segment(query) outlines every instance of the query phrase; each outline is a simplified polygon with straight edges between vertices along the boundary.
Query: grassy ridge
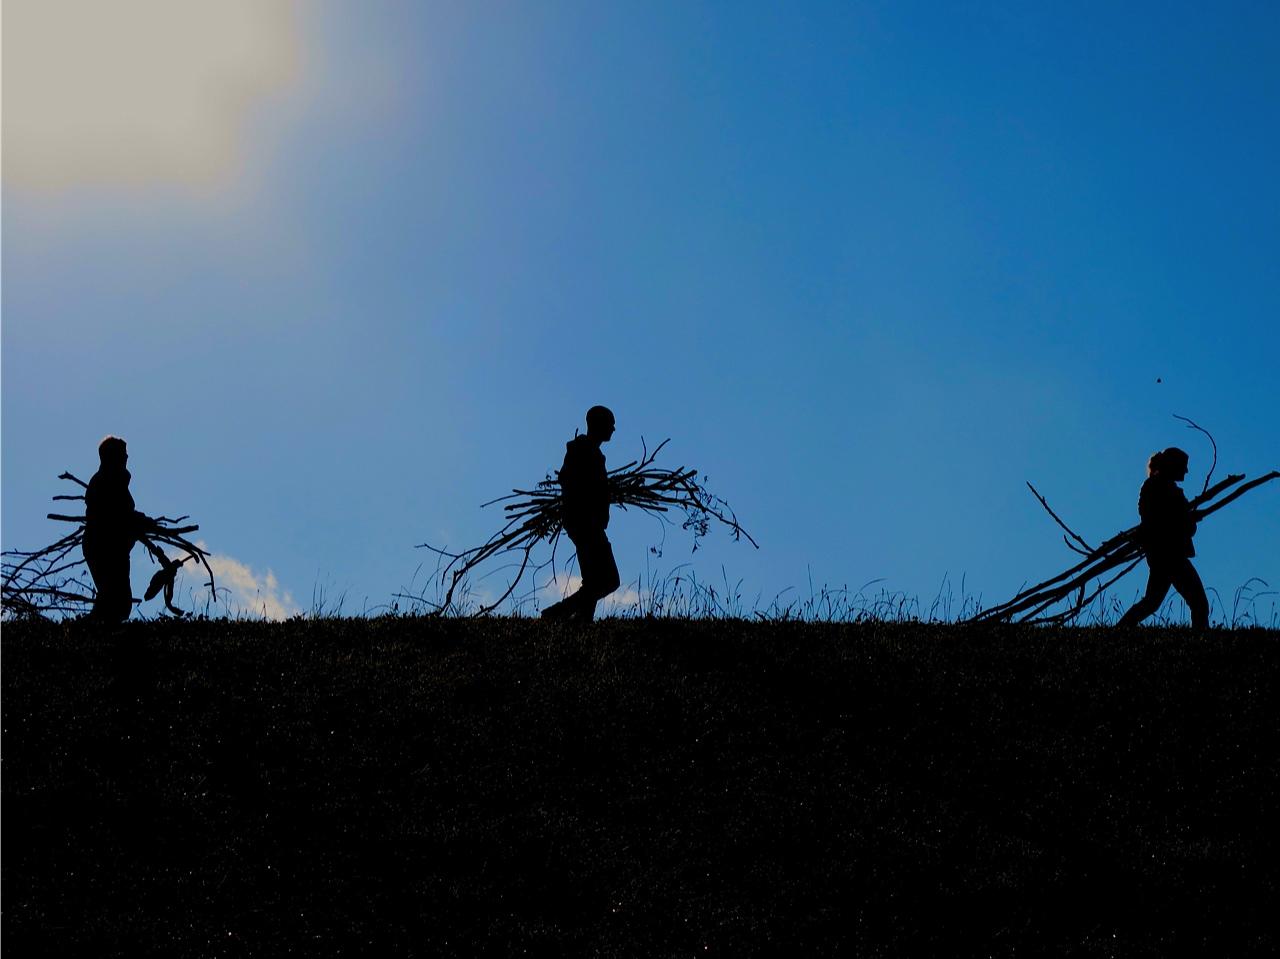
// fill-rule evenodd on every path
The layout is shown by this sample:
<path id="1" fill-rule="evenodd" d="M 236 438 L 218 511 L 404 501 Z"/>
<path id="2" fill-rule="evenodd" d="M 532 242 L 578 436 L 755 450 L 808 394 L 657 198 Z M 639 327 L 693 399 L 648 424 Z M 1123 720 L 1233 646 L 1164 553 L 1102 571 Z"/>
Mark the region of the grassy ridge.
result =
<path id="1" fill-rule="evenodd" d="M 798 946 L 817 954 L 1167 955 L 1179 947 L 1207 954 L 1273 954 L 1280 872 L 1273 830 L 1280 807 L 1280 647 L 1275 633 L 989 629 L 896 624 L 845 626 L 662 621 L 605 622 L 584 631 L 521 620 L 444 621 L 131 624 L 115 631 L 8 623 L 3 632 L 3 937 L 7 955 L 501 955 L 533 953 L 634 956 L 770 954 Z"/>

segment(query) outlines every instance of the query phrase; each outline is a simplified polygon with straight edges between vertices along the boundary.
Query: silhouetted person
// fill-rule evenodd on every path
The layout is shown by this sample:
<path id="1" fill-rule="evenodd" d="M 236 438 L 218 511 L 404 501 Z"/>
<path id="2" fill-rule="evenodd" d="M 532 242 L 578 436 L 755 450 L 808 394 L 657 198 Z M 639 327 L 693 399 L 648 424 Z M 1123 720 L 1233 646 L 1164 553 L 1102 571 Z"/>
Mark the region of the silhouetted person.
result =
<path id="1" fill-rule="evenodd" d="M 115 623 L 128 619 L 133 605 L 130 578 L 130 552 L 148 519 L 137 511 L 128 487 L 131 477 L 126 468 L 128 456 L 125 440 L 109 435 L 99 445 L 100 467 L 91 479 L 85 492 L 86 514 L 83 550 L 96 590 L 96 598 L 90 615 L 93 619 Z"/>
<path id="2" fill-rule="evenodd" d="M 1177 485 L 1187 474 L 1189 458 L 1187 453 L 1177 448 L 1169 448 L 1151 455 L 1148 465 L 1148 477 L 1141 489 L 1138 507 L 1141 520 L 1138 535 L 1145 552 L 1150 572 L 1145 595 L 1118 622 L 1117 626 L 1129 626 L 1139 623 L 1159 609 L 1171 586 L 1183 597 L 1190 611 L 1192 627 L 1199 629 L 1208 629 L 1209 604 L 1202 582 L 1190 560 L 1195 554 L 1192 540 L 1197 525 L 1182 489 Z"/>
<path id="3" fill-rule="evenodd" d="M 559 473 L 564 507 L 564 530 L 575 546 L 582 582 L 577 592 L 543 611 L 543 617 L 554 619 L 564 618 L 590 622 L 593 618 L 597 602 L 620 586 L 620 578 L 610 543 L 605 532 L 609 521 L 609 492 L 605 458 L 599 446 L 611 438 L 615 430 L 615 418 L 610 410 L 602 406 L 594 406 L 586 413 L 587 433 L 567 442 L 564 463 Z"/>

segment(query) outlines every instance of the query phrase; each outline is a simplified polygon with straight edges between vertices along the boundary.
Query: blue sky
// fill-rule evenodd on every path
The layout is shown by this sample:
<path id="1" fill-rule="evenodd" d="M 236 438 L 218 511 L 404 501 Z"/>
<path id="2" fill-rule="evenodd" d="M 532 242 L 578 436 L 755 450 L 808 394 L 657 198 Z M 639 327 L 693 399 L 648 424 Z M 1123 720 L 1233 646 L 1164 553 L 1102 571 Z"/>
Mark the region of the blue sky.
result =
<path id="1" fill-rule="evenodd" d="M 496 528 L 499 514 L 478 504 L 554 469 L 588 405 L 607 403 L 619 416 L 611 464 L 670 436 L 666 466 L 697 465 L 760 541 L 758 552 L 713 535 L 694 557 L 678 529 L 655 558 L 656 523 L 616 512 L 610 529 L 624 582 L 692 560 L 700 578 L 740 580 L 747 600 L 810 583 L 857 586 L 872 580 L 930 601 L 945 575 L 993 603 L 1072 558 L 1022 483 L 1029 478 L 1084 535 L 1098 540 L 1132 523 L 1147 455 L 1175 443 L 1192 453 L 1188 492 L 1200 489 L 1209 449 L 1170 414 L 1190 415 L 1216 434 L 1222 474 L 1279 468 L 1280 244 L 1280 11 L 1272 4 L 474 4 L 195 4 L 203 22 L 156 18 L 149 4 L 120 4 L 117 23 L 93 22 L 88 6 L 5 5 L 3 257 L 3 547 L 41 546 L 57 532 L 44 517 L 62 469 L 90 475 L 104 433 L 129 440 L 135 499 L 145 512 L 194 514 L 244 608 L 307 609 L 317 586 L 355 611 L 387 602 L 426 558 L 413 544 L 475 545 Z M 1254 575 L 1280 589 L 1278 490 L 1265 487 L 1207 521 L 1197 540 L 1201 576 L 1225 598 Z"/>

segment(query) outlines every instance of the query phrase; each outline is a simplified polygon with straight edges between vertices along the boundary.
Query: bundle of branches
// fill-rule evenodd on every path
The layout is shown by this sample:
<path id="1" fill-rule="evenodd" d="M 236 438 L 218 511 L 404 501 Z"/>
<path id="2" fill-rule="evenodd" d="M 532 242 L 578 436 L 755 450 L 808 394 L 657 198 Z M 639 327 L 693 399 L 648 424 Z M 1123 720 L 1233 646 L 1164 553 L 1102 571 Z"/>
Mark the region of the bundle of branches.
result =
<path id="1" fill-rule="evenodd" d="M 48 519 L 77 524 L 72 532 L 38 551 L 4 551 L 1 583 L 3 612 L 9 616 L 75 615 L 87 612 L 95 600 L 95 590 L 82 551 L 86 516 L 49 513 Z M 177 571 L 190 559 L 203 566 L 208 576 L 208 588 L 216 600 L 215 583 L 207 552 L 185 537 L 199 529 L 197 524 L 183 525 L 188 516 L 174 517 L 146 517 L 139 539 L 160 568 L 153 576 L 144 597 L 147 602 L 162 592 L 167 609 L 178 617 L 185 613 L 172 603 Z M 68 471 L 58 476 L 87 490 L 87 484 Z M 54 496 L 53 500 L 84 501 L 84 493 Z M 166 546 L 181 552 L 171 559 L 165 551 Z"/>
<path id="2" fill-rule="evenodd" d="M 1047 624 L 1058 623 L 1074 618 L 1108 588 L 1139 565 L 1146 556 L 1139 535 L 1140 525 L 1130 528 L 1093 547 L 1067 525 L 1054 511 L 1043 496 L 1028 482 L 1028 486 L 1044 508 L 1065 532 L 1063 539 L 1067 546 L 1085 558 L 1060 574 L 1022 590 L 1009 601 L 978 613 L 965 622 L 1006 622 L 1015 621 Z M 1207 436 L 1213 445 L 1214 457 L 1202 492 L 1190 501 L 1191 517 L 1197 523 L 1257 487 L 1280 477 L 1280 471 L 1273 471 L 1244 483 L 1245 474 L 1233 474 L 1210 488 L 1209 484 L 1217 461 L 1217 449 L 1212 437 L 1202 428 L 1184 417 L 1176 417 Z M 1050 613 L 1062 601 L 1069 604 L 1066 608 Z"/>
<path id="3" fill-rule="evenodd" d="M 456 554 L 427 544 L 419 545 L 448 561 L 438 571 L 445 592 L 441 603 L 431 603 L 439 614 L 453 609 L 455 592 L 467 582 L 470 574 L 490 559 L 504 555 L 518 561 L 517 571 L 499 599 L 479 609 L 475 615 L 486 615 L 510 597 L 530 567 L 535 548 L 544 541 L 551 547 L 550 558 L 532 568 L 535 574 L 554 562 L 555 548 L 563 531 L 563 500 L 559 478 L 549 475 L 531 489 L 517 489 L 482 506 L 504 503 L 506 523 L 483 544 Z M 665 469 L 652 465 L 668 439 L 649 452 L 642 439 L 642 457 L 608 472 L 610 503 L 625 509 L 631 506 L 664 519 L 672 510 L 684 514 L 680 526 L 693 533 L 695 551 L 700 538 L 708 533 L 713 520 L 727 526 L 736 542 L 744 538 L 758 549 L 758 544 L 741 525 L 728 503 L 708 490 L 694 468 Z M 426 603 L 420 595 L 407 598 Z"/>

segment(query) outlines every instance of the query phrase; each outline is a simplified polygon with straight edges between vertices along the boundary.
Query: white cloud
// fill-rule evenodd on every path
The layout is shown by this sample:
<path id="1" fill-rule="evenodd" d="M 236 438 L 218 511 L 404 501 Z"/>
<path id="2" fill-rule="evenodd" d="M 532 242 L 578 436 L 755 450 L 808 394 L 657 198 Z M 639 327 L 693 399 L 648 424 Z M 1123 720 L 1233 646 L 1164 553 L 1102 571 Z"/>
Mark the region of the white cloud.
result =
<path id="1" fill-rule="evenodd" d="M 557 602 L 579 589 L 582 581 L 580 576 L 562 571 L 557 571 L 554 579 L 549 581 L 537 591 L 540 608 L 545 608 L 552 603 Z M 604 599 L 597 608 L 597 615 L 605 615 L 632 610 L 647 597 L 647 591 L 643 594 L 628 586 L 622 586 Z"/>
<path id="2" fill-rule="evenodd" d="M 209 606 L 210 615 L 245 615 L 273 620 L 282 620 L 300 614 L 302 610 L 287 589 L 282 588 L 273 571 L 268 569 L 262 574 L 239 560 L 224 554 L 213 554 L 208 558 L 217 586 L 217 603 Z M 204 570 L 189 563 L 182 568 L 187 579 L 194 577 L 193 598 L 197 610 L 203 612 L 203 605 L 208 595 Z M 197 542 L 198 547 L 205 548 L 204 542 Z"/>
<path id="3" fill-rule="evenodd" d="M 296 83 L 300 70 L 302 43 L 297 0 L 6 0 L 3 13 L 3 130 L 5 179 L 23 188 L 55 191 L 82 184 L 131 184 L 165 182 L 210 189 L 229 183 L 238 172 L 251 107 L 262 98 Z"/>

